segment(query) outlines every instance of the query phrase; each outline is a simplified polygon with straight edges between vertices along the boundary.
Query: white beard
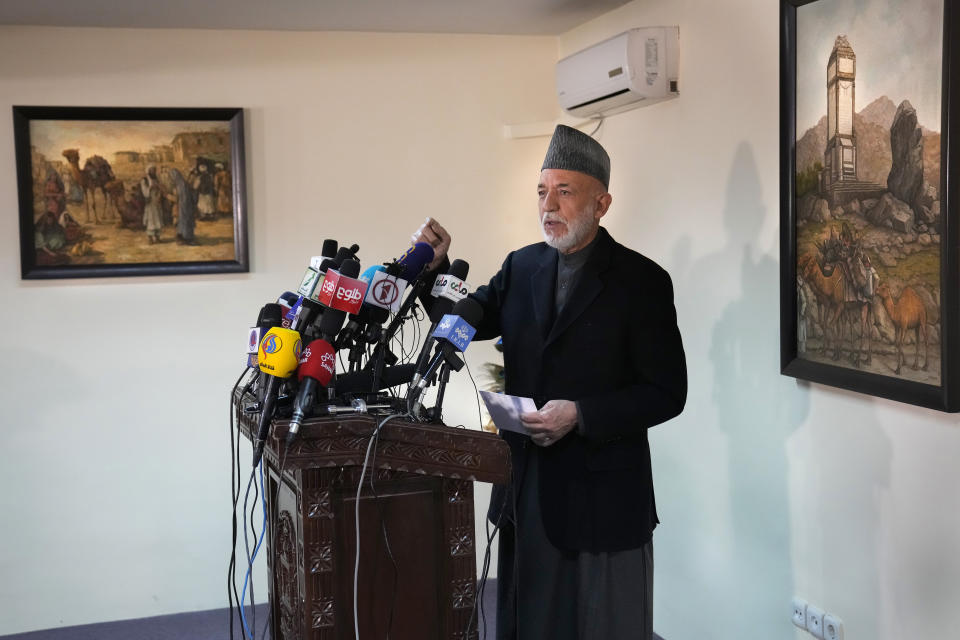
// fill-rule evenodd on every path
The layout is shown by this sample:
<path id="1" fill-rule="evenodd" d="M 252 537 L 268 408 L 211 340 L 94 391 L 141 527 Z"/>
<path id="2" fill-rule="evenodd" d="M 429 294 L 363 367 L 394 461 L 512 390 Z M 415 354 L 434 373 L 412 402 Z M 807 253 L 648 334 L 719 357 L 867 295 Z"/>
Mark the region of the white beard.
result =
<path id="1" fill-rule="evenodd" d="M 561 221 L 560 217 L 550 213 L 545 214 L 541 220 L 541 230 L 545 243 L 563 253 L 566 253 L 583 242 L 594 229 L 594 220 L 591 214 L 592 207 L 588 207 L 566 223 L 566 234 L 550 236 L 543 224 L 549 221 Z"/>

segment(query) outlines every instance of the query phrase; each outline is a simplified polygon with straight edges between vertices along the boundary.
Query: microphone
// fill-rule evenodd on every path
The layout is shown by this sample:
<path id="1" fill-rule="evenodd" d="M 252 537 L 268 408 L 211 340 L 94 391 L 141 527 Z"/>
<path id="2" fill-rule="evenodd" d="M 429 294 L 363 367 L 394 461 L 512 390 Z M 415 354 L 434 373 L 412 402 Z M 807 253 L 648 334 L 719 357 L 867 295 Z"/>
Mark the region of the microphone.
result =
<path id="1" fill-rule="evenodd" d="M 351 347 L 356 339 L 359 343 L 362 336 L 364 325 L 371 324 L 380 325 L 389 318 L 389 308 L 384 306 L 385 300 L 388 304 L 394 297 L 399 298 L 398 288 L 395 282 L 382 283 L 388 278 L 384 265 L 375 265 L 368 268 L 358 279 L 367 284 L 367 290 L 360 310 L 356 313 L 350 315 L 346 325 L 338 335 L 334 346 L 338 349 Z"/>
<path id="2" fill-rule="evenodd" d="M 336 335 L 340 330 L 348 313 L 355 313 L 359 311 L 367 288 L 366 283 L 356 279 L 360 271 L 360 263 L 352 258 L 348 258 L 343 262 L 339 272 L 329 269 L 325 278 L 318 301 L 326 306 L 320 321 L 320 331 L 321 337 L 331 343 L 335 342 Z"/>
<path id="3" fill-rule="evenodd" d="M 289 329 L 301 296 L 295 293 L 287 291 L 280 295 L 276 301 L 281 307 L 283 315 L 282 326 Z"/>
<path id="4" fill-rule="evenodd" d="M 418 413 L 420 404 L 420 398 L 424 389 L 438 366 L 443 363 L 459 372 L 464 363 L 456 355 L 457 351 L 464 352 L 476 332 L 475 326 L 483 319 L 483 308 L 473 299 L 465 298 L 453 306 L 452 313 L 443 316 L 432 335 L 438 343 L 434 356 L 430 361 L 425 372 L 416 384 L 411 386 L 408 396 L 408 406 L 414 406 L 410 413 Z"/>
<path id="5" fill-rule="evenodd" d="M 321 255 L 312 257 L 298 289 L 299 299 L 299 304 L 307 309 L 296 309 L 297 318 L 291 318 L 290 328 L 302 331 L 303 327 L 308 326 L 322 309 L 314 304 L 317 290 L 322 284 L 327 269 L 338 252 L 337 240 L 327 239 L 322 243 Z M 308 312 L 307 317 L 299 317 L 303 312 Z M 345 256 L 350 249 L 344 249 Z"/>
<path id="6" fill-rule="evenodd" d="M 334 239 L 324 239 L 321 250 L 321 258 L 330 258 L 334 257 L 337 253 L 338 249 L 338 242 Z"/>
<path id="7" fill-rule="evenodd" d="M 416 366 L 412 363 L 385 367 L 384 366 L 377 389 L 373 389 L 373 372 L 369 370 L 363 370 L 351 373 L 342 374 L 337 377 L 337 392 L 341 394 L 356 393 L 373 393 L 396 386 L 410 383 Z"/>
<path id="8" fill-rule="evenodd" d="M 397 311 L 393 320 L 387 328 L 381 341 L 389 343 L 398 329 L 405 316 L 422 290 L 424 283 L 420 278 L 425 268 L 434 258 L 434 250 L 428 243 L 419 242 L 406 251 L 396 263 L 403 268 L 400 275 L 401 279 L 414 284 L 413 288 Z"/>
<path id="9" fill-rule="evenodd" d="M 417 372 L 413 379 L 413 383 L 417 384 L 428 363 L 431 348 L 434 342 L 432 335 L 443 316 L 450 313 L 455 303 L 466 297 L 468 290 L 465 280 L 469 272 L 469 265 L 465 260 L 456 259 L 450 266 L 447 274 L 438 275 L 431 292 L 436 299 L 430 311 L 431 326 L 420 352 L 417 362 Z"/>
<path id="10" fill-rule="evenodd" d="M 460 259 L 456 259 L 451 264 L 447 274 L 438 275 L 430 294 L 437 299 L 430 311 L 431 322 L 436 323 L 445 315 L 451 312 L 454 304 L 465 298 L 470 291 L 465 281 L 469 272 L 469 263 Z"/>
<path id="11" fill-rule="evenodd" d="M 414 282 L 420 275 L 433 259 L 435 254 L 431 244 L 424 242 L 418 242 L 406 250 L 404 254 L 396 262 L 403 267 L 400 277 L 408 282 Z"/>
<path id="12" fill-rule="evenodd" d="M 280 304 L 273 303 L 267 303 L 261 309 L 258 315 L 257 321 L 255 326 L 250 328 L 248 336 L 247 359 L 247 366 L 251 368 L 257 368 L 257 354 L 261 340 L 269 329 L 275 327 L 281 327 L 283 319 L 283 312 Z"/>
<path id="13" fill-rule="evenodd" d="M 259 312 L 256 326 L 263 329 L 267 329 L 279 326 L 282 322 L 282 316 L 281 305 L 276 303 L 266 303 Z"/>
<path id="14" fill-rule="evenodd" d="M 326 269 L 321 267 L 321 266 L 325 260 L 331 260 L 336 256 L 338 249 L 338 244 L 336 240 L 330 239 L 325 239 L 323 242 L 320 255 L 311 257 L 310 263 L 310 267 L 322 272 Z"/>
<path id="15" fill-rule="evenodd" d="M 254 442 L 253 467 L 257 466 L 261 460 L 266 439 L 269 433 L 269 428 L 274 415 L 280 384 L 293 373 L 297 366 L 302 347 L 300 336 L 296 331 L 274 326 L 266 334 L 260 344 L 258 352 L 258 365 L 261 371 L 266 374 L 268 379 L 256 438 Z"/>
<path id="16" fill-rule="evenodd" d="M 340 247 L 333 258 L 333 269 L 339 269 L 345 260 L 350 259 L 356 259 L 356 254 L 359 250 L 359 245 L 354 244 L 349 247 Z"/>
<path id="17" fill-rule="evenodd" d="M 322 339 L 312 341 L 303 352 L 297 370 L 297 374 L 300 385 L 298 392 L 293 404 L 293 411 L 286 440 L 288 447 L 296 437 L 302 422 L 310 414 L 315 400 L 318 387 L 327 387 L 335 372 L 335 363 L 336 357 L 333 347 L 326 341 Z"/>
<path id="18" fill-rule="evenodd" d="M 392 265 L 386 270 L 401 268 L 400 278 L 414 284 L 409 295 L 396 312 L 396 315 L 384 331 L 380 332 L 375 350 L 368 363 L 368 367 L 372 366 L 374 371 L 374 381 L 378 380 L 387 357 L 388 346 L 405 318 L 406 314 L 415 302 L 417 297 L 422 290 L 424 284 L 420 277 L 426 266 L 434 259 L 434 250 L 428 243 L 418 242 L 411 247 Z"/>
<path id="19" fill-rule="evenodd" d="M 277 304 L 290 308 L 296 303 L 300 296 L 298 294 L 288 291 L 286 291 L 279 296 L 277 300 Z"/>

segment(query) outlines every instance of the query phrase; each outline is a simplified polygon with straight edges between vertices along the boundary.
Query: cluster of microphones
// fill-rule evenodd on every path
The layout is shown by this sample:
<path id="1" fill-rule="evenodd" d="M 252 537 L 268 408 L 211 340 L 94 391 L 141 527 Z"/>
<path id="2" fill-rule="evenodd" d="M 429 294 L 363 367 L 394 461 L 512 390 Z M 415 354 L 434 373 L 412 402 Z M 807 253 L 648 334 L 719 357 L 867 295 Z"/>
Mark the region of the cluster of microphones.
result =
<path id="1" fill-rule="evenodd" d="M 260 414 L 254 445 L 253 466 L 259 465 L 273 419 L 289 417 L 287 445 L 294 441 L 304 420 L 312 416 L 387 411 L 426 421 L 439 421 L 446 384 L 451 370 L 459 371 L 465 363 L 458 354 L 467 348 L 483 315 L 479 303 L 467 297 L 468 263 L 455 259 L 444 273 L 433 273 L 426 269 L 435 256 L 429 243 L 416 243 L 399 258 L 361 270 L 357 245 L 340 248 L 335 240 L 325 240 L 320 255 L 313 258 L 296 292 L 285 292 L 274 302 L 265 304 L 249 334 L 247 367 L 260 370 L 255 386 L 256 402 L 245 406 L 247 412 Z M 428 311 L 431 324 L 415 362 L 402 363 L 390 348 L 405 322 L 417 322 L 415 311 L 420 304 Z M 423 408 L 426 387 L 437 384 L 436 406 Z M 406 393 L 396 391 L 406 384 Z"/>

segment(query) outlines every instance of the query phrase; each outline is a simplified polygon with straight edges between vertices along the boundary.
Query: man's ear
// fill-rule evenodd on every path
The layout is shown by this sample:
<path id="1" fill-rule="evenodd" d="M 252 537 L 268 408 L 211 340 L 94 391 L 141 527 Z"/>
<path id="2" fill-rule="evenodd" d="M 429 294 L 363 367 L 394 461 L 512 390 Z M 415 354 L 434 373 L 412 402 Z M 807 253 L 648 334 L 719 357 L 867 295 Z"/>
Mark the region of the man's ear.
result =
<path id="1" fill-rule="evenodd" d="M 597 203 L 594 215 L 595 219 L 599 221 L 607 212 L 612 202 L 612 196 L 608 193 L 604 193 L 597 196 Z"/>

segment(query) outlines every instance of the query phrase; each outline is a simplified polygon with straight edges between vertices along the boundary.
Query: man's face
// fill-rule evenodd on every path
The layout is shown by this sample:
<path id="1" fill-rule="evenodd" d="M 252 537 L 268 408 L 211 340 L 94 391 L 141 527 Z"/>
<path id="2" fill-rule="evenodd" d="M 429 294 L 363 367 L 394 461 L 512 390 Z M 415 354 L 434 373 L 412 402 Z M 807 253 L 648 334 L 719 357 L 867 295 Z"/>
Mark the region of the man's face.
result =
<path id="1" fill-rule="evenodd" d="M 539 217 L 542 233 L 547 244 L 558 249 L 562 253 L 572 253 L 587 246 L 597 233 L 600 218 L 606 213 L 610 203 L 610 196 L 598 180 L 580 172 L 556 169 L 544 169 L 541 173 L 538 186 L 539 206 Z"/>

